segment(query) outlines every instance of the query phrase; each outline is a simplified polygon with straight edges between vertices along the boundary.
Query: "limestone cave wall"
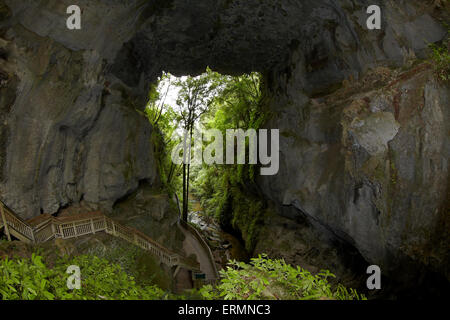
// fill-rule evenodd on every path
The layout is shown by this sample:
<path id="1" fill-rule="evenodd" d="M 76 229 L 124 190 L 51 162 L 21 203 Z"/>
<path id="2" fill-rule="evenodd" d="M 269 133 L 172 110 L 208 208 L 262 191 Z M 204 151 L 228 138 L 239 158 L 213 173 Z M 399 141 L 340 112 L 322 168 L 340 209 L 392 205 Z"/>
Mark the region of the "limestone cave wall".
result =
<path id="1" fill-rule="evenodd" d="M 379 264 L 390 272 L 398 272 L 403 260 L 419 261 L 448 276 L 448 229 L 442 227 L 448 220 L 448 208 L 445 203 L 448 196 L 448 86 L 437 83 L 428 70 L 420 70 L 387 89 L 389 75 L 378 84 L 364 88 L 345 99 L 331 101 L 326 97 L 344 82 L 359 83 L 363 75 L 382 66 L 388 69 L 406 67 L 415 60 L 425 58 L 428 43 L 441 41 L 447 35 L 439 20 L 448 18 L 448 7 L 429 6 L 422 1 L 290 0 L 206 0 L 198 1 L 176 0 L 76 0 L 82 11 L 82 30 L 67 30 L 66 9 L 74 0 L 0 0 L 0 199 L 26 219 L 44 212 L 53 213 L 70 204 L 83 201 L 108 209 L 118 200 L 134 192 L 142 181 L 155 184 L 159 179 L 150 140 L 152 128 L 141 112 L 145 105 L 149 85 L 165 70 L 176 75 L 199 74 L 208 66 L 217 71 L 230 74 L 258 71 L 265 75 L 266 106 L 275 114 L 265 126 L 282 130 L 280 174 L 259 179 L 263 194 L 281 207 L 294 207 L 299 214 L 306 216 L 356 247 L 368 261 Z M 374 2 L 382 7 L 382 30 L 366 29 L 366 8 Z"/>

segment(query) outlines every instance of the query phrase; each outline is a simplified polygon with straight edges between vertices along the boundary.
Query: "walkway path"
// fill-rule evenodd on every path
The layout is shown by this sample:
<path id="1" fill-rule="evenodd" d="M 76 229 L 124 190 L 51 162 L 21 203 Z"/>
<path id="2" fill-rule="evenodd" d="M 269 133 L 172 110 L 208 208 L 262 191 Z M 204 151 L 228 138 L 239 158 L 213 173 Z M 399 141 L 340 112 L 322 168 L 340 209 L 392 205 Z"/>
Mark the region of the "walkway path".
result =
<path id="1" fill-rule="evenodd" d="M 185 239 L 183 243 L 183 249 L 187 256 L 194 254 L 196 255 L 197 259 L 200 264 L 200 268 L 203 273 L 205 273 L 207 282 L 208 280 L 212 281 L 216 279 L 217 277 L 215 266 L 213 265 L 214 261 L 212 261 L 209 254 L 202 245 L 199 240 L 195 237 L 191 231 L 187 230 L 184 226 L 180 225 L 180 229 L 183 233 L 185 235 Z"/>
<path id="2" fill-rule="evenodd" d="M 0 201 L 0 229 L 4 228 L 9 241 L 12 240 L 11 236 L 28 243 L 41 243 L 58 238 L 67 239 L 102 232 L 121 238 L 133 244 L 146 250 L 158 258 L 163 263 L 171 267 L 178 266 L 194 272 L 199 272 L 199 265 L 190 261 L 183 256 L 170 250 L 136 229 L 123 225 L 99 212 L 84 213 L 65 217 L 56 217 L 46 214 L 37 217 L 28 221 L 24 221 Z"/>
<path id="3" fill-rule="evenodd" d="M 204 273 L 206 278 L 204 283 L 212 283 L 216 282 L 219 278 L 219 276 L 211 250 L 201 235 L 196 229 L 180 218 L 178 222 L 178 226 L 185 236 L 185 239 L 183 243 L 183 249 L 187 256 L 188 256 L 194 253 L 200 265 L 200 270 Z M 179 200 L 177 195 L 175 193 L 174 197 L 177 204 L 180 217 L 182 216 L 180 204 Z"/>

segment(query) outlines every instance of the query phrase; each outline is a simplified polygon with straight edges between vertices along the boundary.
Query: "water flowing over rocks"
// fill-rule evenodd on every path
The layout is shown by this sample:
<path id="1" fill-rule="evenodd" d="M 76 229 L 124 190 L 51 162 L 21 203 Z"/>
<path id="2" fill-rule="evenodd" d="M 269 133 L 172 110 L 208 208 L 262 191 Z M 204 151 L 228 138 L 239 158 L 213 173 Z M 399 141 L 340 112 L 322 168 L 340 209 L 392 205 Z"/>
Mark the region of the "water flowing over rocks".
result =
<path id="1" fill-rule="evenodd" d="M 158 185 L 158 175 L 151 142 L 152 128 L 141 112 L 145 105 L 149 83 L 156 80 L 162 70 L 178 75 L 199 74 L 208 66 L 222 73 L 235 74 L 258 70 L 264 74 L 265 106 L 274 113 L 266 128 L 280 128 L 281 134 L 280 174 L 259 179 L 262 192 L 279 207 L 281 215 L 285 207 L 295 208 L 293 216 L 301 214 L 357 249 L 368 262 L 381 265 L 382 271 L 394 276 L 417 279 L 425 267 L 450 279 L 449 268 L 448 162 L 449 156 L 448 87 L 435 82 L 428 68 L 417 70 L 388 87 L 391 76 L 383 74 L 358 92 L 346 92 L 341 99 L 326 97 L 347 81 L 360 83 L 363 74 L 374 73 L 380 65 L 388 69 L 408 66 L 416 58 L 426 58 L 427 43 L 441 41 L 446 34 L 438 19 L 449 19 L 448 7 L 438 9 L 421 1 L 379 0 L 383 13 L 382 30 L 368 31 L 365 26 L 369 1 L 341 0 L 274 1 L 270 0 L 207 0 L 201 1 L 81 0 L 77 3 L 83 10 L 82 30 L 71 31 L 66 28 L 66 8 L 73 3 L 67 0 L 0 0 L 0 190 L 2 200 L 24 218 L 31 218 L 43 212 L 54 213 L 69 205 L 84 202 L 108 210 L 119 200 L 136 191 L 141 184 Z"/>
<path id="2" fill-rule="evenodd" d="M 218 270 L 225 269 L 229 260 L 245 261 L 246 263 L 249 259 L 249 254 L 239 239 L 232 235 L 223 231 L 217 222 L 204 214 L 203 210 L 199 207 L 200 211 L 193 211 L 188 213 L 188 221 L 194 225 L 199 229 L 212 251 L 215 261 Z M 195 200 L 190 202 L 197 202 Z"/>

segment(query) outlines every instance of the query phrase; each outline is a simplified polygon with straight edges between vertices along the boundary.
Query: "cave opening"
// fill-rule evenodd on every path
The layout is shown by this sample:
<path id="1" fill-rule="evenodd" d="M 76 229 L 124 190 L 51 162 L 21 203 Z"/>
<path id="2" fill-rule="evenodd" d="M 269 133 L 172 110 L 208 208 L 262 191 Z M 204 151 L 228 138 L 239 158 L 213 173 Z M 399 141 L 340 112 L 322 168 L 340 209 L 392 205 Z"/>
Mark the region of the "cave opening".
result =
<path id="1" fill-rule="evenodd" d="M 82 31 L 68 32 L 64 28 L 64 12 L 49 2 L 32 5 L 18 1 L 0 0 L 0 60 L 0 137 L 0 188 L 2 199 L 23 218 L 32 218 L 43 211 L 56 214 L 70 206 L 85 202 L 95 210 L 125 207 L 117 216 L 146 231 L 166 246 L 177 248 L 178 235 L 171 228 L 178 221 L 166 211 L 168 200 L 147 187 L 161 187 L 168 195 L 183 194 L 195 201 L 186 201 L 182 211 L 205 213 L 197 222 L 201 229 L 216 223 L 222 230 L 235 234 L 246 253 L 267 252 L 297 265 L 318 266 L 327 260 L 329 270 L 338 272 L 340 266 L 332 254 L 337 246 L 350 255 L 349 264 L 361 269 L 370 263 L 380 264 L 383 273 L 402 280 L 382 293 L 408 290 L 419 281 L 431 288 L 439 281 L 448 286 L 448 240 L 446 206 L 448 175 L 446 145 L 449 124 L 445 122 L 449 90 L 434 78 L 436 70 L 446 77 L 445 68 L 426 56 L 429 44 L 436 43 L 435 52 L 445 58 L 447 33 L 441 22 L 448 19 L 448 2 L 438 1 L 427 7 L 415 0 L 398 4 L 391 1 L 380 1 L 383 12 L 382 30 L 366 30 L 366 5 L 352 1 L 215 1 L 193 2 L 176 0 L 165 2 L 125 1 L 110 6 L 95 0 L 85 11 L 86 22 Z M 282 151 L 279 175 L 262 177 L 246 155 L 244 164 L 189 167 L 183 184 L 183 166 L 173 164 L 170 151 L 180 140 L 180 110 L 166 111 L 162 97 L 169 97 L 167 87 L 152 89 L 148 100 L 148 83 L 157 83 L 163 69 L 173 73 L 180 85 L 190 78 L 203 77 L 206 65 L 228 77 L 225 93 L 214 96 L 215 104 L 196 120 L 204 126 L 243 128 L 279 128 Z M 325 234 L 320 227 L 328 230 L 331 240 L 344 240 L 333 247 L 314 240 Z M 300 213 L 321 225 L 312 231 L 308 223 L 295 220 Z M 230 245 L 212 233 L 207 240 L 223 247 Z M 259 79 L 257 90 L 251 89 L 252 73 Z M 442 278 L 423 276 L 434 269 Z M 292 208 L 285 221 L 279 211 Z M 383 131 L 391 131 L 393 136 L 385 137 Z M 169 104 L 178 105 L 175 97 Z"/>
<path id="2" fill-rule="evenodd" d="M 231 247 L 230 254 L 223 261 L 231 258 L 248 263 L 255 254 L 255 249 L 266 231 L 263 226 L 268 223 L 267 215 L 280 210 L 261 190 L 258 179 L 258 165 L 245 164 L 212 164 L 198 163 L 187 171 L 187 180 L 183 180 L 183 164 L 173 164 L 172 152 L 183 139 L 183 113 L 189 108 L 184 104 L 191 97 L 187 94 L 197 85 L 205 85 L 194 81 L 203 78 L 208 82 L 215 82 L 219 89 L 214 91 L 207 107 L 201 111 L 193 130 L 217 128 L 221 131 L 232 128 L 242 128 L 246 129 L 263 127 L 268 119 L 269 112 L 264 100 L 263 76 L 258 72 L 236 75 L 224 75 L 207 70 L 204 74 L 192 76 L 186 75 L 177 77 L 165 72 L 151 87 L 149 97 L 145 112 L 154 130 L 152 138 L 154 143 L 162 185 L 169 194 L 176 194 L 181 204 L 180 214 L 182 219 L 186 205 L 186 220 L 202 231 L 213 250 Z M 320 267 L 339 266 L 339 279 L 364 294 L 370 293 L 365 286 L 366 268 L 369 264 L 355 247 L 324 226 L 314 224 L 305 216 L 298 221 L 300 213 L 294 208 L 295 224 L 284 224 L 285 230 L 298 228 L 308 234 L 309 250 L 302 259 L 309 262 L 314 261 Z M 194 137 L 188 136 L 189 145 L 195 148 Z M 245 139 L 245 146 L 248 151 L 250 139 Z M 282 252 L 274 257 L 285 258 Z M 184 90 L 184 103 L 180 90 Z M 390 281 L 383 276 L 384 284 Z M 201 145 L 200 149 L 204 150 L 207 145 Z M 249 152 L 245 154 L 247 161 L 249 157 Z M 186 182 L 188 187 L 182 189 Z M 333 251 L 337 252 L 327 257 Z M 188 82 L 194 86 L 189 87 Z M 182 202 L 187 198 L 186 204 Z"/>
<path id="3" fill-rule="evenodd" d="M 228 205 L 232 196 L 230 192 L 248 194 L 262 202 L 262 196 L 258 191 L 255 178 L 258 164 L 251 161 L 250 146 L 253 142 L 250 136 L 246 136 L 240 141 L 238 136 L 231 136 L 232 144 L 225 133 L 233 130 L 247 132 L 259 129 L 264 123 L 266 115 L 262 106 L 261 74 L 255 72 L 236 75 L 223 75 L 208 68 L 201 75 L 177 77 L 165 72 L 151 88 L 145 112 L 154 129 L 152 138 L 155 143 L 155 149 L 158 160 L 159 170 L 162 185 L 171 193 L 177 194 L 182 206 L 182 218 L 205 228 L 213 226 L 217 229 L 210 237 L 221 238 L 225 246 L 232 244 L 234 257 L 247 261 L 249 256 L 249 248 L 245 248 L 246 244 L 239 226 L 231 223 L 234 208 Z M 212 158 L 221 157 L 217 162 L 205 162 L 203 157 L 196 158 L 214 144 L 209 153 Z M 177 146 L 182 145 L 184 137 L 184 147 L 180 150 L 183 158 L 187 152 L 187 158 L 181 163 L 177 163 L 174 156 Z M 219 136 L 206 135 L 214 130 Z M 241 209 L 240 215 L 249 215 Z M 231 160 L 228 158 L 231 147 Z M 228 160 L 225 164 L 225 152 Z"/>

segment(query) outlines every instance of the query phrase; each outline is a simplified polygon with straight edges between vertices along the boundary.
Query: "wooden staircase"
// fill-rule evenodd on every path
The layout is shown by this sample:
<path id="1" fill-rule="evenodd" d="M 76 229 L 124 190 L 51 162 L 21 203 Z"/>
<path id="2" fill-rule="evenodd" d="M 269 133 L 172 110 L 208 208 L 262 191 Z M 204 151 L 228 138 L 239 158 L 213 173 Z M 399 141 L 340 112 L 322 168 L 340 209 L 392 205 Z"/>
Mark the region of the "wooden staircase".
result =
<path id="1" fill-rule="evenodd" d="M 0 200 L 0 231 L 3 227 L 9 242 L 12 236 L 21 241 L 29 243 L 40 243 L 52 240 L 57 238 L 66 239 L 102 232 L 121 238 L 147 251 L 158 258 L 163 263 L 170 267 L 185 268 L 194 274 L 201 272 L 199 263 L 189 260 L 184 256 L 178 253 L 172 251 L 160 244 L 138 230 L 121 224 L 106 216 L 100 212 L 85 213 L 63 217 L 55 217 L 48 214 L 44 214 L 30 220 L 25 221 L 19 217 L 2 202 Z"/>

